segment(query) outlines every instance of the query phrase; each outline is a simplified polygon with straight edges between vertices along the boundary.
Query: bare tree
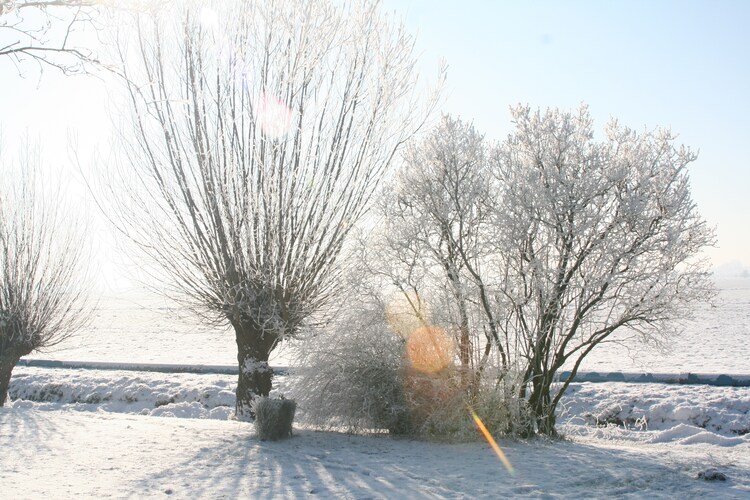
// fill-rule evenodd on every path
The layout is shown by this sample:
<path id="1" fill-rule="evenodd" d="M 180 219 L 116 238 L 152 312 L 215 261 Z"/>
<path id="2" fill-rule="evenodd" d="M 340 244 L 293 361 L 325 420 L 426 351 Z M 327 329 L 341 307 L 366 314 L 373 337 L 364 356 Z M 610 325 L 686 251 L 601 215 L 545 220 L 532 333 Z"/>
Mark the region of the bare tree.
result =
<path id="1" fill-rule="evenodd" d="M 167 5 L 151 14 L 138 16 L 127 32 L 136 34 L 135 41 L 120 40 L 119 47 L 127 78 L 134 133 L 126 151 L 128 159 L 114 182 L 114 193 L 123 202 L 116 211 L 115 222 L 149 257 L 169 293 L 193 307 L 204 319 L 233 326 L 238 352 L 237 417 L 250 416 L 253 396 L 268 394 L 273 384 L 268 356 L 283 338 L 295 335 L 301 325 L 330 301 L 337 289 L 337 259 L 347 234 L 367 209 L 371 197 L 401 144 L 417 129 L 426 113 L 417 107 L 411 40 L 401 27 L 380 14 L 377 3 L 349 4 L 297 1 L 247 1 Z"/>
<path id="2" fill-rule="evenodd" d="M 0 57 L 8 57 L 22 74 L 21 64 L 26 60 L 36 62 L 40 68 L 48 66 L 58 69 L 65 74 L 77 74 L 86 72 L 85 66 L 86 62 L 97 62 L 91 50 L 80 46 L 75 39 L 74 32 L 85 25 L 94 25 L 95 11 L 92 7 L 98 3 L 94 0 L 43 0 L 39 1 L 23 0 L 0 0 Z"/>
<path id="3" fill-rule="evenodd" d="M 483 137 L 471 125 L 445 115 L 441 121 L 422 141 L 411 144 L 405 151 L 403 165 L 390 190 L 384 198 L 381 207 L 386 231 L 380 256 L 372 270 L 375 274 L 387 274 L 389 279 L 407 299 L 411 295 L 437 301 L 437 295 L 448 290 L 448 296 L 443 298 L 442 317 L 437 320 L 454 330 L 463 382 L 467 388 L 476 387 L 494 349 L 503 371 L 508 369 L 507 344 L 500 338 L 492 296 L 488 290 L 486 273 L 490 249 L 491 211 L 487 209 L 493 197 L 487 150 Z"/>
<path id="4" fill-rule="evenodd" d="M 507 334 L 521 339 L 526 366 L 520 397 L 527 397 L 539 433 L 555 434 L 555 408 L 587 354 L 618 332 L 627 331 L 647 339 L 666 338 L 679 328 L 679 320 L 690 316 L 689 305 L 712 296 L 712 287 L 701 251 L 715 242 L 713 232 L 699 215 L 690 194 L 687 166 L 697 157 L 687 148 L 674 146 L 674 135 L 662 129 L 637 133 L 612 122 L 606 128 L 603 142 L 594 141 L 591 116 L 585 106 L 576 114 L 553 110 L 543 113 L 520 106 L 511 111 L 517 128 L 497 151 L 496 175 L 499 182 L 497 226 L 500 231 L 498 253 L 502 258 L 505 283 L 501 291 L 508 321 L 502 324 Z M 568 362 L 573 376 L 553 389 L 554 375 Z"/>
<path id="5" fill-rule="evenodd" d="M 40 168 L 38 156 L 29 150 L 18 168 L 5 163 L 2 167 L 3 174 L 0 178 L 0 406 L 5 402 L 12 371 L 20 358 L 36 350 L 51 347 L 66 339 L 86 324 L 88 317 L 85 306 L 86 274 L 83 270 L 85 251 L 75 221 L 61 215 L 71 213 L 59 205 L 59 198 L 46 193 L 39 176 Z"/>

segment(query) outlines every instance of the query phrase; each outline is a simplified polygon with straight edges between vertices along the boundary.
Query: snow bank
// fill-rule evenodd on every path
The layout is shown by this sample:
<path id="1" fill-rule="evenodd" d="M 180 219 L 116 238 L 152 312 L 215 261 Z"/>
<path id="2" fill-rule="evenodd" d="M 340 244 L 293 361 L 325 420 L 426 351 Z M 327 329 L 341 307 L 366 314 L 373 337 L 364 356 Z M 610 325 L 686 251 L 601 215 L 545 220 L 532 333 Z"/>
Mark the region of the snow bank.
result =
<path id="1" fill-rule="evenodd" d="M 9 391 L 12 407 L 35 407 L 42 410 L 52 410 L 64 407 L 84 411 L 100 411 L 158 416 L 193 418 L 227 419 L 234 413 L 236 376 L 217 374 L 169 374 L 153 372 L 113 371 L 62 369 L 49 369 L 33 367 L 17 367 L 14 371 Z M 283 377 L 278 377 L 277 386 L 283 389 Z"/>
<path id="2" fill-rule="evenodd" d="M 558 422 L 563 433 L 573 436 L 583 436 L 648 443 L 709 444 L 726 447 L 750 442 L 750 388 L 607 382 L 603 383 L 573 383 L 559 406 Z M 159 373 L 149 372 L 54 369 L 20 366 L 14 372 L 9 393 L 12 400 L 10 406 L 48 410 L 64 408 L 85 411 L 110 412 L 172 417 L 226 420 L 234 415 L 236 376 L 219 374 Z M 291 375 L 279 375 L 274 378 L 274 395 L 287 393 Z"/>
<path id="3" fill-rule="evenodd" d="M 653 443 L 677 442 L 683 444 L 707 443 L 722 446 L 732 446 L 743 443 L 750 443 L 750 387 L 679 386 L 662 384 L 593 383 L 571 384 L 562 404 L 558 418 L 565 433 L 577 435 L 586 434 Z"/>
<path id="4" fill-rule="evenodd" d="M 681 444 L 711 444 L 719 446 L 735 446 L 749 441 L 741 438 L 728 438 L 705 430 L 701 428 L 679 423 L 678 425 L 670 429 L 656 433 L 648 442 L 653 444 L 671 442 L 677 442 Z"/>

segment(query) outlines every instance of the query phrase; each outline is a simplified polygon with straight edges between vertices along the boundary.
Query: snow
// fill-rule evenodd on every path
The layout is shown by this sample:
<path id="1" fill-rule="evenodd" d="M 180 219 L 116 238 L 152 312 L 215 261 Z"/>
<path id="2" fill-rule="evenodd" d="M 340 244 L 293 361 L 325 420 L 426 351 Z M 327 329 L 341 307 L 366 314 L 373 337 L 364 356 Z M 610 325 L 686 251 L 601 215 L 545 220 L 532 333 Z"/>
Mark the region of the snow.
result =
<path id="1" fill-rule="evenodd" d="M 572 433 L 587 428 L 614 423 L 635 435 L 654 433 L 684 426 L 696 428 L 727 437 L 742 436 L 746 443 L 750 437 L 750 387 L 722 387 L 695 385 L 635 384 L 610 382 L 606 383 L 572 383 L 561 403 L 563 408 L 557 420 L 568 423 Z"/>
<path id="2" fill-rule="evenodd" d="M 12 406 L 25 405 L 31 400 L 41 410 L 53 410 L 61 408 L 89 411 L 99 411 L 161 416 L 173 416 L 189 418 L 203 418 L 226 419 L 234 412 L 237 376 L 212 374 L 174 374 L 147 372 L 62 369 L 52 369 L 25 367 L 16 367 L 9 391 Z"/>
<path id="3" fill-rule="evenodd" d="M 684 424 L 680 424 L 675 427 L 659 433 L 647 441 L 650 443 L 660 443 L 677 441 L 681 444 L 711 444 L 719 446 L 733 446 L 749 442 L 745 439 L 739 438 L 729 438 L 706 431 L 700 428 Z"/>
<path id="4" fill-rule="evenodd" d="M 519 498 L 750 498 L 750 387 L 722 387 L 613 382 L 572 384 L 560 407 L 558 426 L 566 441 L 500 439 L 500 444 L 517 474 L 510 477 L 486 443 L 450 444 L 412 441 L 379 434 L 365 436 L 316 431 L 297 421 L 293 439 L 276 442 L 259 442 L 252 424 L 233 420 L 237 375 L 17 366 L 11 381 L 11 403 L 0 411 L 0 484 L 3 498 L 140 497 L 208 498 L 235 497 L 266 498 Z M 59 351 L 39 353 L 29 358 L 136 364 L 225 365 L 236 365 L 236 345 L 230 333 L 197 326 L 170 305 L 122 300 L 101 302 L 93 326 Z M 633 347 L 613 344 L 594 352 L 585 369 L 603 372 L 643 370 L 678 373 L 750 374 L 750 278 L 720 281 L 721 294 L 714 309 L 706 309 L 676 342 L 670 355 L 629 350 Z M 288 393 L 290 376 L 275 376 L 276 394 Z M 727 481 L 706 481 L 698 477 L 712 470 L 724 474 Z M 283 351 L 270 364 L 287 364 Z"/>
<path id="5" fill-rule="evenodd" d="M 292 439 L 276 442 L 262 442 L 254 438 L 253 425 L 229 420 L 171 419 L 102 412 L 78 412 L 65 409 L 49 413 L 31 408 L 8 408 L 0 410 L 0 445 L 5 452 L 0 457 L 0 481 L 6 498 L 45 497 L 135 497 L 216 498 L 231 497 L 276 498 L 489 498 L 509 497 L 575 498 L 587 497 L 660 498 L 739 498 L 750 495 L 750 453 L 747 445 L 724 448 L 708 444 L 690 446 L 641 444 L 634 447 L 591 437 L 562 442 L 499 440 L 501 445 L 517 473 L 510 477 L 485 443 L 445 444 L 394 439 L 385 435 L 361 436 L 297 429 Z M 697 478 L 700 473 L 713 467 L 727 475 L 727 482 L 707 482 Z"/>
<path id="6" fill-rule="evenodd" d="M 316 431 L 296 422 L 293 439 L 269 443 L 256 439 L 253 425 L 232 420 L 236 375 L 178 374 L 18 367 L 10 387 L 15 399 L 0 414 L 0 480 L 5 498 L 86 496 L 204 498 L 239 497 L 268 498 L 497 498 L 502 496 L 544 498 L 618 497 L 627 498 L 750 498 L 750 388 L 613 383 L 574 383 L 558 417 L 559 427 L 567 437 L 564 441 L 499 439 L 500 445 L 517 473 L 510 477 L 486 443 L 445 444 L 393 438 L 385 434 L 359 435 Z M 697 475 L 713 469 L 727 475 L 727 481 L 705 481 Z M 287 390 L 290 376 L 275 377 L 279 393 Z"/>
<path id="7" fill-rule="evenodd" d="M 270 370 L 269 363 L 266 361 L 260 361 L 250 357 L 249 357 L 244 360 L 242 373 L 246 373 L 261 372 L 266 372 Z"/>
<path id="8" fill-rule="evenodd" d="M 103 298 L 99 303 L 91 325 L 74 338 L 57 346 L 51 351 L 33 353 L 27 359 L 52 359 L 66 361 L 178 364 L 197 365 L 237 365 L 237 348 L 233 334 L 225 328 L 208 327 L 198 324 L 196 319 L 163 299 L 154 298 L 142 299 L 119 296 Z M 750 374 L 750 278 L 722 278 L 716 280 L 720 293 L 715 302 L 715 307 L 698 308 L 696 320 L 688 324 L 684 332 L 672 341 L 667 353 L 647 347 L 635 340 L 601 345 L 588 356 L 581 367 L 582 371 L 613 372 L 641 372 Z M 289 344 L 283 344 L 272 355 L 270 365 L 288 365 L 292 356 Z"/>

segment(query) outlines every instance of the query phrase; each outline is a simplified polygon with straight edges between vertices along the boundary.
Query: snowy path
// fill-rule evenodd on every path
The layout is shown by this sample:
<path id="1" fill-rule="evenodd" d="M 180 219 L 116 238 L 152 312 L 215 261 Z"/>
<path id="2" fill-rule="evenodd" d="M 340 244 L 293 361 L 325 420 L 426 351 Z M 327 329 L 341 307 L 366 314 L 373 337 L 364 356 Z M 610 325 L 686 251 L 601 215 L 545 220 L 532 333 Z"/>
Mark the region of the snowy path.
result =
<path id="1" fill-rule="evenodd" d="M 518 473 L 511 478 L 485 444 L 437 444 L 394 439 L 384 436 L 358 436 L 302 430 L 291 440 L 279 442 L 257 442 L 252 426 L 234 421 L 155 417 L 112 413 L 63 410 L 45 411 L 21 407 L 0 409 L 0 483 L 4 498 L 136 497 L 209 498 L 496 498 L 501 497 L 582 498 L 628 497 L 637 498 L 750 498 L 750 443 L 725 448 L 712 445 L 645 444 L 578 437 L 575 442 L 516 441 L 504 440 L 501 444 Z M 730 479 L 724 482 L 706 482 L 695 477 L 708 467 L 719 467 Z"/>

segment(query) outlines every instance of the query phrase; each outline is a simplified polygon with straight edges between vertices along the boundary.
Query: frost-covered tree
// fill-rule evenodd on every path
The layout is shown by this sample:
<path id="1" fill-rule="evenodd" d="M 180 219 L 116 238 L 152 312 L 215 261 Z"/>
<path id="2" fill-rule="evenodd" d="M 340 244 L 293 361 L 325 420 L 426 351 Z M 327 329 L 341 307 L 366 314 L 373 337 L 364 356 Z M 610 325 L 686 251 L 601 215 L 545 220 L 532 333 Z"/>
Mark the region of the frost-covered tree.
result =
<path id="1" fill-rule="evenodd" d="M 449 116 L 444 117 L 422 140 L 410 144 L 405 151 L 401 168 L 381 203 L 384 233 L 380 244 L 379 257 L 372 266 L 375 273 L 388 275 L 388 279 L 406 299 L 410 294 L 427 299 L 433 311 L 434 320 L 453 331 L 457 347 L 460 370 L 467 386 L 477 383 L 492 354 L 497 357 L 503 370 L 508 369 L 507 346 L 500 336 L 495 316 L 496 312 L 485 274 L 489 257 L 492 214 L 488 208 L 493 202 L 492 184 L 485 138 L 471 125 Z"/>
<path id="2" fill-rule="evenodd" d="M 502 327 L 508 335 L 519 339 L 526 365 L 520 396 L 527 398 L 539 433 L 555 434 L 555 408 L 586 355 L 616 332 L 627 330 L 648 339 L 668 337 L 690 313 L 690 305 L 710 297 L 713 291 L 705 263 L 700 257 L 701 251 L 714 243 L 713 231 L 699 215 L 690 194 L 687 166 L 697 157 L 688 148 L 675 146 L 673 134 L 661 129 L 637 133 L 613 121 L 606 127 L 603 141 L 594 141 L 591 116 L 585 106 L 575 113 L 552 110 L 543 113 L 520 106 L 512 110 L 516 129 L 497 151 L 495 175 L 499 183 L 497 220 L 498 250 L 505 279 L 499 292 L 506 312 Z M 559 386 L 553 386 L 556 374 L 567 362 L 573 375 Z"/>
<path id="3" fill-rule="evenodd" d="M 366 211 L 372 195 L 400 146 L 412 135 L 425 113 L 417 109 L 412 42 L 399 24 L 381 14 L 377 2 L 291 1 L 258 0 L 165 4 L 149 14 L 138 15 L 126 30 L 118 43 L 130 96 L 133 130 L 124 133 L 127 159 L 113 178 L 113 196 L 122 201 L 112 218 L 149 258 L 169 292 L 210 321 L 233 327 L 238 351 L 237 417 L 250 416 L 253 396 L 268 394 L 273 384 L 269 355 L 284 337 L 294 336 L 303 323 L 332 299 L 337 289 L 337 260 L 348 232 Z"/>
<path id="4" fill-rule="evenodd" d="M 301 375 L 292 390 L 308 423 L 356 430 L 378 428 L 397 433 L 465 439 L 476 434 L 467 406 L 473 408 L 494 431 L 505 432 L 515 428 L 523 413 L 514 396 L 508 348 L 497 325 L 495 300 L 488 282 L 493 246 L 492 180 L 484 138 L 471 125 L 446 115 L 430 132 L 406 146 L 399 170 L 384 189 L 376 220 L 365 230 L 349 274 L 348 298 L 339 305 L 341 309 L 325 327 L 309 330 L 299 362 Z"/>
<path id="5" fill-rule="evenodd" d="M 4 403 L 13 369 L 21 357 L 40 349 L 51 347 L 68 338 L 85 325 L 88 318 L 85 306 L 84 293 L 86 289 L 85 256 L 83 240 L 75 220 L 70 220 L 70 212 L 60 205 L 59 198 L 52 196 L 40 177 L 38 156 L 29 151 L 19 165 L 12 165 L 5 160 L 1 166 L 0 187 L 0 407 Z"/>

